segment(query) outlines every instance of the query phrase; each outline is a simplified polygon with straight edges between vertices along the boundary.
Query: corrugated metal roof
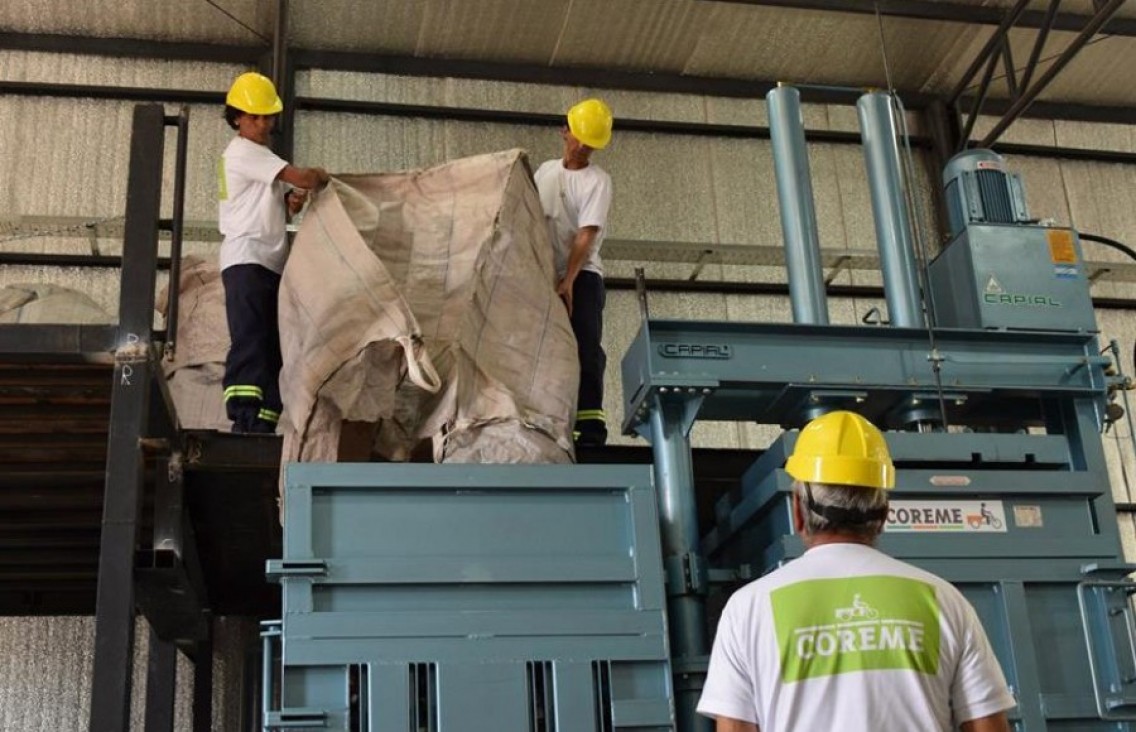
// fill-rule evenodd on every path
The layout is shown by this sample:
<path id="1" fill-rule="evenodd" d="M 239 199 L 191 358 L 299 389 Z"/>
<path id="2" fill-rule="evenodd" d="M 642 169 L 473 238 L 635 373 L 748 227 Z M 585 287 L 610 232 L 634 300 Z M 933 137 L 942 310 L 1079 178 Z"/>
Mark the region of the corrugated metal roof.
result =
<path id="1" fill-rule="evenodd" d="M 869 14 L 793 9 L 700 0 L 298 0 L 290 3 L 290 41 L 295 47 L 365 51 L 389 54 L 657 72 L 881 87 L 885 78 L 877 19 Z M 63 0 L 8 0 L 0 5 L 0 30 L 267 45 L 272 29 L 273 0 L 187 0 L 178 3 L 143 0 L 89 0 L 80 4 Z M 993 26 L 884 17 L 883 34 L 894 83 L 898 88 L 936 92 L 950 90 L 991 33 Z M 1081 52 L 1041 99 L 1119 105 L 1136 104 L 1136 85 L 1127 78 L 1136 64 L 1136 37 L 1101 37 Z M 1011 40 L 1016 66 L 1026 63 L 1036 31 L 1014 30 Z M 1094 0 L 1064 0 L 1061 12 L 1085 15 L 1093 13 Z M 1055 56 L 1073 37 L 1073 32 L 1053 32 L 1044 56 Z M 1009 8 L 1014 0 L 948 0 L 951 4 Z M 1136 3 L 1127 3 L 1119 15 L 1136 19 Z M 1006 96 L 1004 85 L 994 84 L 992 97 Z M 1035 0 L 1030 9 L 1043 11 L 1049 0 Z"/>

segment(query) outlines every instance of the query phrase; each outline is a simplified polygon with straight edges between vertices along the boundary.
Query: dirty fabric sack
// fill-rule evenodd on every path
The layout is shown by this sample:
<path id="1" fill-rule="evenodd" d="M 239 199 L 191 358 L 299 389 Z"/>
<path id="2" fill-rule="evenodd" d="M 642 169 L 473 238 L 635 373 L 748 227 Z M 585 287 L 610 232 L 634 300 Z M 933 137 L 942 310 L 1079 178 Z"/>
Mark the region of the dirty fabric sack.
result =
<path id="1" fill-rule="evenodd" d="M 65 287 L 49 284 L 15 284 L 0 288 L 0 324 L 108 324 L 114 322 L 113 316 L 85 294 Z"/>
<path id="2" fill-rule="evenodd" d="M 428 393 L 439 390 L 438 378 L 421 341 L 418 325 L 387 269 L 368 244 L 379 224 L 379 208 L 345 183 L 335 181 L 313 198 L 282 277 L 279 310 L 282 355 L 281 392 L 285 408 L 281 423 L 284 432 L 283 461 L 335 461 L 338 456 L 342 422 L 377 423 L 393 414 L 396 390 L 405 376 L 415 387 Z"/>
<path id="3" fill-rule="evenodd" d="M 285 459 L 335 460 L 344 419 L 375 424 L 374 459 L 405 460 L 426 440 L 431 440 L 436 462 L 568 462 L 572 459 L 571 426 L 578 380 L 575 343 L 564 306 L 556 295 L 553 255 L 538 198 L 523 151 L 515 150 L 456 160 L 430 169 L 389 174 L 340 177 L 315 197 L 297 236 L 281 291 Z"/>
<path id="4" fill-rule="evenodd" d="M 173 359 L 163 359 L 163 368 L 181 428 L 228 431 L 232 428 L 224 406 L 222 382 L 230 342 L 225 309 L 225 296 L 217 258 L 183 257 L 180 274 L 177 340 Z M 168 287 L 158 295 L 158 311 L 168 318 Z"/>

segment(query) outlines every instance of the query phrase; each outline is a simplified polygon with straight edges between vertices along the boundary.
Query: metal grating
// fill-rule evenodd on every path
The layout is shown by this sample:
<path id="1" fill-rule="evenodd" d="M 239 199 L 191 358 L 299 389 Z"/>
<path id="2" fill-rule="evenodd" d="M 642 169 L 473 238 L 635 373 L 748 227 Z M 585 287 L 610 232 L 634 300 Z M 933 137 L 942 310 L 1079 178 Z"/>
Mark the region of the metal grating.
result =
<path id="1" fill-rule="evenodd" d="M 991 170 L 977 170 L 975 174 L 981 198 L 984 214 L 983 220 L 987 223 L 1000 223 L 1011 224 L 1015 223 L 1014 213 L 1007 184 L 1006 174 L 1001 171 Z"/>

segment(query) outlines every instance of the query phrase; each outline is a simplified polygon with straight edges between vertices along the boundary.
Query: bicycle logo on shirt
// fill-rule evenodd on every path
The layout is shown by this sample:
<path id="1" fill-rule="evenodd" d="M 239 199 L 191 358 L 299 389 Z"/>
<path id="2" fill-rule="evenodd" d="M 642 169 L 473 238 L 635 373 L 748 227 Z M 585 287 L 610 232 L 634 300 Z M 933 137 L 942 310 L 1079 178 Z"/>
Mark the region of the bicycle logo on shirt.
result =
<path id="1" fill-rule="evenodd" d="M 846 622 L 855 619 L 876 620 L 879 616 L 879 612 L 867 603 L 861 600 L 861 594 L 854 594 L 851 607 L 836 608 L 834 612 L 835 616 L 838 621 Z"/>

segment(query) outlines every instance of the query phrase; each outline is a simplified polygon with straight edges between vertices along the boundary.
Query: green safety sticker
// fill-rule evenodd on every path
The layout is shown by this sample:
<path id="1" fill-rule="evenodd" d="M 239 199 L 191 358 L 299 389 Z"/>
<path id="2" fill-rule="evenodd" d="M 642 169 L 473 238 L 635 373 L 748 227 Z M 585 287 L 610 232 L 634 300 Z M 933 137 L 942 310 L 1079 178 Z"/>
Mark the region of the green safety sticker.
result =
<path id="1" fill-rule="evenodd" d="M 863 576 L 804 581 L 779 588 L 770 594 L 781 661 L 781 681 L 788 683 L 814 678 L 867 670 L 902 669 L 933 675 L 939 671 L 940 613 L 934 586 L 918 580 L 891 576 Z"/>

